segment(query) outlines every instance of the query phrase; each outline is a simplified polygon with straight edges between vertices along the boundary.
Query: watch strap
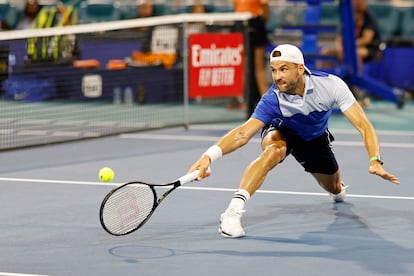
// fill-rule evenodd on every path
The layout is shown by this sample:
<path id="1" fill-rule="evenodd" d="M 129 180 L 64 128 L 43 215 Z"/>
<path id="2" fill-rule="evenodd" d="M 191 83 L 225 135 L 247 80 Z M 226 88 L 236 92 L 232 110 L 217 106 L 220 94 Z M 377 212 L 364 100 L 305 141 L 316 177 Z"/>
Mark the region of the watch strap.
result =
<path id="1" fill-rule="evenodd" d="M 370 158 L 370 162 L 376 161 L 380 163 L 382 166 L 383 164 L 383 162 L 380 156 L 378 155 L 376 156 L 374 156 Z"/>

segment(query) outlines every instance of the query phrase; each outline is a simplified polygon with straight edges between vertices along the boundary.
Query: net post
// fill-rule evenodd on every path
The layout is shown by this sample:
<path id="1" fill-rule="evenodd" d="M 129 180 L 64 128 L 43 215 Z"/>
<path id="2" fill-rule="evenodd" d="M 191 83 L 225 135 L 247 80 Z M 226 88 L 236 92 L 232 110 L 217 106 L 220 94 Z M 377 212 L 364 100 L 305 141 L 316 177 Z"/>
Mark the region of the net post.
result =
<path id="1" fill-rule="evenodd" d="M 252 41 L 252 32 L 254 31 L 249 23 L 249 19 L 241 21 L 244 26 L 243 30 L 245 55 L 244 72 L 244 80 L 245 78 L 244 85 L 243 94 L 245 101 L 247 110 L 246 111 L 247 115 L 251 110 L 252 100 L 251 96 L 252 84 L 252 80 L 251 78 L 255 77 L 253 68 L 254 68 L 254 54 L 250 46 Z"/>
<path id="2" fill-rule="evenodd" d="M 189 123 L 190 125 L 189 118 L 189 76 L 188 55 L 189 57 L 188 50 L 188 25 L 187 21 L 182 23 L 183 35 L 182 47 L 183 51 L 182 53 L 183 65 L 183 103 L 184 107 L 183 114 L 183 124 L 185 129 L 189 129 Z"/>

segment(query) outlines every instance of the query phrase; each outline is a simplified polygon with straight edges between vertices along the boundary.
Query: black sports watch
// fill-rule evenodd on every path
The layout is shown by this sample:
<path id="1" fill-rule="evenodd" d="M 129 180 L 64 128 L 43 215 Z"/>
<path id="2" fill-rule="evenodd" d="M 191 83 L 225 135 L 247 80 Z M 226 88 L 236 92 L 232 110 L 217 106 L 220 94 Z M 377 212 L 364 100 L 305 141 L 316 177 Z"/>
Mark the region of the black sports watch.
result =
<path id="1" fill-rule="evenodd" d="M 370 162 L 375 161 L 379 162 L 382 166 L 384 162 L 382 161 L 384 160 L 382 160 L 380 155 L 375 155 L 377 156 L 374 156 L 370 158 Z"/>

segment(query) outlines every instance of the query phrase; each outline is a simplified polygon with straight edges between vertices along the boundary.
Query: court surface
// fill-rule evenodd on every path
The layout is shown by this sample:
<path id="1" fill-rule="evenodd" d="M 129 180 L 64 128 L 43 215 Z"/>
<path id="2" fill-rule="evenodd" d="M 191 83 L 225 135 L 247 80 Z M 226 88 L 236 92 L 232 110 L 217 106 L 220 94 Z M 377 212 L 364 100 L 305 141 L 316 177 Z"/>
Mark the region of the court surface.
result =
<path id="1" fill-rule="evenodd" d="M 331 128 L 336 138 L 334 147 L 349 194 L 346 203 L 333 204 L 330 198 L 302 168 L 290 157 L 270 173 L 261 189 L 249 201 L 242 221 L 248 236 L 241 239 L 227 239 L 220 236 L 217 230 L 219 217 L 231 199 L 245 166 L 259 154 L 260 148 L 258 136 L 240 150 L 217 161 L 212 167 L 213 175 L 200 182 L 193 182 L 173 192 L 160 206 L 149 222 L 136 232 L 122 237 L 111 236 L 102 229 L 99 222 L 99 206 L 104 197 L 116 184 L 131 180 L 142 180 L 152 182 L 168 182 L 182 176 L 203 151 L 236 124 L 208 125 L 196 125 L 187 130 L 180 128 L 165 129 L 6 152 L 1 152 L 0 181 L 0 275 L 124 275 L 178 275 L 394 275 L 414 275 L 414 184 L 412 179 L 414 148 L 414 132 L 383 128 L 378 131 L 381 142 L 385 168 L 399 177 L 402 184 L 398 186 L 367 173 L 368 158 L 358 133 L 338 119 Z M 97 171 L 104 166 L 112 167 L 117 175 L 111 184 L 99 183 Z"/>

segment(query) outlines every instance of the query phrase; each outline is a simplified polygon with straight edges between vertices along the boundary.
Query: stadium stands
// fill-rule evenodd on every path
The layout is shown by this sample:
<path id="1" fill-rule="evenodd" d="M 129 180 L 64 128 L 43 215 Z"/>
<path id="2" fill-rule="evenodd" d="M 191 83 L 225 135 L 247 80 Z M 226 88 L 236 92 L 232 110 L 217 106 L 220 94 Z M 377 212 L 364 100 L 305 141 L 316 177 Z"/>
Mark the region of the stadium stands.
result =
<path id="1" fill-rule="evenodd" d="M 78 24 L 116 20 L 130 19 L 137 18 L 136 8 L 137 6 L 137 1 L 119 0 L 114 1 L 106 0 L 47 0 L 41 1 L 42 5 L 55 5 L 60 2 L 66 5 L 73 5 L 78 11 L 79 17 Z M 382 1 L 370 1 L 368 5 L 369 9 L 378 19 L 382 35 L 385 40 L 397 37 L 412 39 L 414 38 L 414 7 L 410 7 L 404 6 L 404 8 Z M 272 33 L 280 29 L 280 26 L 290 24 L 300 24 L 304 22 L 304 11 L 306 7 L 294 1 L 279 1 L 271 7 L 271 16 L 267 26 L 268 33 Z M 21 7 L 16 6 L 12 0 L 0 0 L 0 16 L 13 30 L 17 25 L 17 23 L 23 12 Z M 158 16 L 180 13 L 188 13 L 191 7 L 186 1 L 182 1 L 182 5 L 177 7 L 176 2 L 170 0 L 166 0 L 163 4 L 158 2 L 154 3 L 155 15 Z M 323 3 L 321 8 L 320 23 L 328 25 L 337 24 L 339 21 L 338 2 L 333 3 Z M 233 12 L 233 7 L 229 1 L 210 1 L 207 5 L 207 12 Z"/>
<path id="2" fill-rule="evenodd" d="M 334 3 L 322 3 L 321 6 L 320 23 L 322 24 L 331 25 L 335 25 L 339 24 L 340 20 L 339 10 L 338 9 L 338 5 Z"/>
<path id="3" fill-rule="evenodd" d="M 83 24 L 87 23 L 98 22 L 121 20 L 121 12 L 118 4 L 111 1 L 104 1 L 89 0 L 82 2 L 79 8 L 79 23 Z"/>
<path id="4" fill-rule="evenodd" d="M 387 46 L 398 47 L 402 46 L 402 41 L 405 47 L 414 45 L 414 1 L 405 1 L 403 6 L 378 0 L 376 1 L 369 1 L 368 6 L 378 20 L 383 39 Z M 77 11 L 77 24 L 85 24 L 95 22 L 106 22 L 110 21 L 137 18 L 137 7 L 138 1 L 131 0 L 39 0 L 43 6 L 52 6 L 61 3 L 67 6 L 72 5 Z M 271 1 L 271 15 L 267 25 L 267 29 L 272 45 L 281 41 L 285 41 L 293 43 L 301 43 L 304 32 L 292 30 L 288 32 L 281 26 L 294 25 L 303 25 L 305 22 L 308 6 L 295 0 Z M 10 28 L 14 29 L 23 14 L 22 7 L 17 5 L 15 0 L 0 0 L 0 18 L 5 21 Z M 188 1 L 165 0 L 163 2 L 155 0 L 154 10 L 156 16 L 190 12 L 190 6 Z M 338 1 L 330 2 L 322 1 L 320 12 L 320 18 L 319 23 L 323 25 L 336 25 L 340 22 L 339 18 Z M 232 0 L 209 0 L 207 6 L 207 12 L 233 12 Z M 326 43 L 332 43 L 333 33 L 321 33 L 322 37 L 318 42 L 322 41 L 322 45 L 318 44 L 317 48 Z"/>
<path id="5" fill-rule="evenodd" d="M 377 20 L 381 34 L 382 39 L 385 40 L 389 39 L 397 35 L 401 31 L 399 30 L 400 24 L 400 11 L 395 7 L 391 5 L 384 3 L 370 3 L 368 6 L 369 11 L 372 13 Z"/>
<path id="6" fill-rule="evenodd" d="M 12 4 L 12 2 L 10 1 L 1 0 L 0 3 L 0 18 L 5 21 L 7 25 L 10 29 L 14 29 L 17 25 L 19 19 L 23 12 L 22 10 Z"/>
<path id="7" fill-rule="evenodd" d="M 408 7 L 401 11 L 401 30 L 400 28 L 401 33 L 401 37 L 408 39 L 414 40 L 414 7 Z"/>

